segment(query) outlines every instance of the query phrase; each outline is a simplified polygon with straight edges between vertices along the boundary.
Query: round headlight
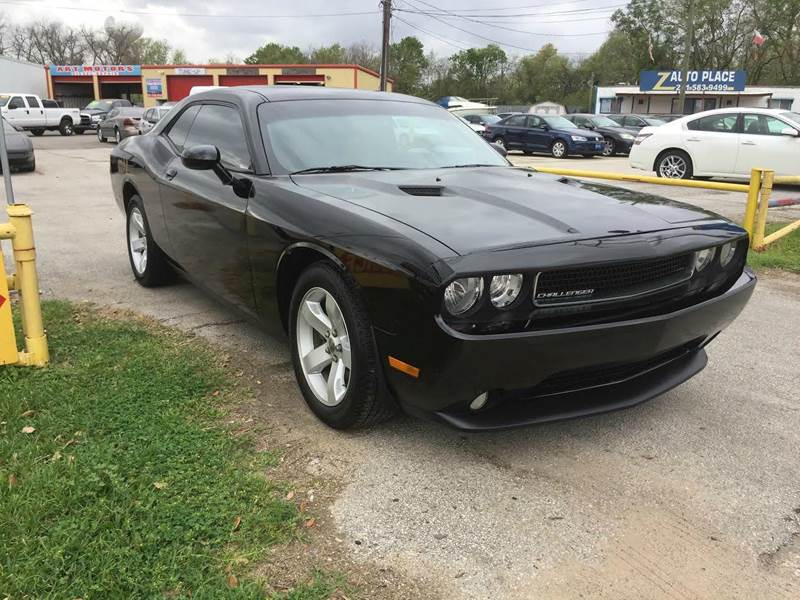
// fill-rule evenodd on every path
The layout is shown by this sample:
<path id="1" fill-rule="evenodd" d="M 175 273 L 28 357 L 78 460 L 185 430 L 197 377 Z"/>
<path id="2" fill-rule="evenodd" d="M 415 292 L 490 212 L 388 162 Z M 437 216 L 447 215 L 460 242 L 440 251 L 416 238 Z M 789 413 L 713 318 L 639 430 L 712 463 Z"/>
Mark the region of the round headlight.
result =
<path id="1" fill-rule="evenodd" d="M 731 261 L 735 253 L 736 248 L 736 244 L 733 242 L 729 242 L 721 246 L 719 259 L 722 267 L 726 267 Z"/>
<path id="2" fill-rule="evenodd" d="M 489 294 L 492 305 L 498 308 L 504 308 L 512 304 L 519 295 L 522 287 L 523 279 L 523 274 L 507 274 L 501 275 L 493 276 L 490 282 Z"/>
<path id="3" fill-rule="evenodd" d="M 700 250 L 695 253 L 695 271 L 699 272 L 709 265 L 714 256 L 715 250 L 714 248 L 709 248 L 707 249 Z"/>
<path id="4" fill-rule="evenodd" d="M 479 277 L 469 277 L 455 280 L 446 287 L 444 294 L 444 302 L 446 310 L 453 315 L 459 315 L 464 313 L 474 306 L 483 293 L 483 278 Z"/>

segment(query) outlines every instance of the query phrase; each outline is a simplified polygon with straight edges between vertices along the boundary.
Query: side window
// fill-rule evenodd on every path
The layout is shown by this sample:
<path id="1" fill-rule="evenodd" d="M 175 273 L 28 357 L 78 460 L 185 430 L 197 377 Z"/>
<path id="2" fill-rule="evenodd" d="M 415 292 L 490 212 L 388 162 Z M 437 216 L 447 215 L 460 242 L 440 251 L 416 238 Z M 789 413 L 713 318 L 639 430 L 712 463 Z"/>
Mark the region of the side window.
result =
<path id="1" fill-rule="evenodd" d="M 722 114 L 720 115 L 711 115 L 690 121 L 687 126 L 690 130 L 701 131 L 737 133 L 737 128 L 738 114 Z"/>
<path id="2" fill-rule="evenodd" d="M 527 122 L 527 126 L 533 128 L 540 128 L 542 125 L 542 120 L 540 117 L 536 116 L 529 116 Z"/>
<path id="3" fill-rule="evenodd" d="M 476 115 L 468 115 L 464 117 L 468 122 L 473 123 L 479 123 L 480 121 L 479 117 Z"/>
<path id="4" fill-rule="evenodd" d="M 172 122 L 166 135 L 170 139 L 177 149 L 179 153 L 183 151 L 185 142 L 190 129 L 200 109 L 200 105 L 193 105 L 185 110 Z"/>
<path id="5" fill-rule="evenodd" d="M 16 96 L 11 98 L 11 99 L 8 103 L 8 109 L 25 109 L 26 107 L 22 97 Z"/>
<path id="6" fill-rule="evenodd" d="M 25 97 L 30 108 L 41 108 L 41 106 L 37 98 L 33 96 L 27 96 Z"/>
<path id="7" fill-rule="evenodd" d="M 202 106 L 192 126 L 185 143 L 186 147 L 202 144 L 211 144 L 217 146 L 220 152 L 221 161 L 224 166 L 236 170 L 251 170 L 252 162 L 247 144 L 245 132 L 238 110 L 230 106 L 208 104 Z"/>
<path id="8" fill-rule="evenodd" d="M 573 117 L 572 122 L 578 127 L 584 127 L 588 124 L 588 120 L 584 117 Z"/>
<path id="9" fill-rule="evenodd" d="M 633 127 L 641 127 L 642 125 L 639 118 L 631 116 L 625 116 L 623 123 L 624 126 Z"/>
<path id="10" fill-rule="evenodd" d="M 51 100 L 43 99 L 42 104 L 44 108 L 59 108 L 58 104 L 55 100 Z"/>
<path id="11" fill-rule="evenodd" d="M 508 126 L 519 127 L 524 126 L 525 122 L 525 115 L 517 115 L 511 117 L 504 123 Z"/>
<path id="12" fill-rule="evenodd" d="M 764 115 L 767 124 L 767 128 L 770 135 L 782 135 L 782 130 L 789 128 L 794 128 L 779 119 L 773 117 Z"/>
<path id="13" fill-rule="evenodd" d="M 115 108 L 109 112 L 106 118 L 110 119 L 119 115 L 119 110 Z"/>
<path id="14" fill-rule="evenodd" d="M 743 117 L 743 130 L 745 134 L 768 135 L 780 135 L 783 130 L 787 128 L 795 128 L 778 119 L 768 115 L 752 114 L 745 114 Z"/>

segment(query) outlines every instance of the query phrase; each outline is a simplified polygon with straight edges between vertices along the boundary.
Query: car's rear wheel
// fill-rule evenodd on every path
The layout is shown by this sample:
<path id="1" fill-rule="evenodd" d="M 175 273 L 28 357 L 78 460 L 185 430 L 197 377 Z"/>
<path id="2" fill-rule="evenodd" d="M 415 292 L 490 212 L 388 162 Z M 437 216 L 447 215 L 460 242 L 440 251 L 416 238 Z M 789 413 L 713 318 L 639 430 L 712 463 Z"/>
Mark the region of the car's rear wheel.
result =
<path id="1" fill-rule="evenodd" d="M 45 129 L 41 129 L 37 128 L 38 129 L 32 129 L 31 132 L 32 132 L 34 136 L 40 136 L 44 135 L 45 131 Z"/>
<path id="2" fill-rule="evenodd" d="M 381 368 L 369 318 L 357 284 L 347 273 L 343 274 L 328 263 L 318 262 L 313 264 L 302 273 L 295 286 L 291 301 L 289 322 L 292 360 L 297 380 L 305 401 L 317 417 L 332 428 L 343 429 L 369 426 L 393 416 L 394 406 L 380 391 Z"/>
<path id="3" fill-rule="evenodd" d="M 106 138 L 103 134 L 101 129 L 99 125 L 98 124 L 97 130 L 97 134 L 98 140 L 102 143 L 106 142 Z"/>
<path id="4" fill-rule="evenodd" d="M 558 158 L 560 159 L 567 158 L 568 150 L 565 142 L 561 140 L 555 140 L 551 146 L 551 153 L 554 158 Z"/>
<path id="5" fill-rule="evenodd" d="M 604 138 L 603 156 L 609 157 L 610 156 L 614 156 L 616 153 L 616 148 L 615 141 L 611 138 Z"/>
<path id="6" fill-rule="evenodd" d="M 134 276 L 139 284 L 145 287 L 154 287 L 170 282 L 174 277 L 174 272 L 160 248 L 153 241 L 141 198 L 137 195 L 133 195 L 130 199 L 127 208 L 127 241 L 129 260 Z"/>
<path id="7" fill-rule="evenodd" d="M 668 150 L 660 155 L 656 162 L 656 166 L 655 171 L 659 177 L 671 179 L 692 179 L 693 173 L 693 167 L 691 159 L 688 154 L 681 150 Z"/>
<path id="8" fill-rule="evenodd" d="M 74 127 L 72 122 L 70 118 L 65 118 L 61 120 L 59 127 L 59 133 L 63 136 L 69 136 L 73 135 L 74 131 Z"/>

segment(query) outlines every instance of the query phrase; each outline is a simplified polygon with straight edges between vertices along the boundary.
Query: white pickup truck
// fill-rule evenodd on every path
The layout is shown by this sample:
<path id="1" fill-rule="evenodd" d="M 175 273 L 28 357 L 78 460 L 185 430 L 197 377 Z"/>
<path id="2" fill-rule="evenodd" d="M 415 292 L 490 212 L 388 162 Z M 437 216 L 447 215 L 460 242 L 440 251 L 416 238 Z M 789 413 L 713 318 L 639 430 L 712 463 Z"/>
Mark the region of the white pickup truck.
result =
<path id="1" fill-rule="evenodd" d="M 0 112 L 7 121 L 17 128 L 31 131 L 35 135 L 43 135 L 46 130 L 57 130 L 64 136 L 72 135 L 81 121 L 79 109 L 60 108 L 55 100 L 43 100 L 37 96 L 32 94 L 0 92 Z"/>

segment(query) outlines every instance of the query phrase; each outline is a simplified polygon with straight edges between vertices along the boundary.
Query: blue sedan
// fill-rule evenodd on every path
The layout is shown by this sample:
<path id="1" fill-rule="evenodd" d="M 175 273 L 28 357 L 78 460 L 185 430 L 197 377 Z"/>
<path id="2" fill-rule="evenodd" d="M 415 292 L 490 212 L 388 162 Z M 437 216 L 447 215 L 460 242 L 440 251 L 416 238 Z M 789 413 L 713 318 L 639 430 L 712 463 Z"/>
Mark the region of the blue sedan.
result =
<path id="1" fill-rule="evenodd" d="M 497 123 L 487 127 L 483 134 L 486 139 L 503 146 L 508 150 L 521 150 L 526 154 L 537 152 L 549 153 L 556 158 L 565 158 L 570 155 L 582 155 L 586 157 L 603 154 L 604 138 L 593 131 L 576 127 L 572 122 L 560 116 L 517 114 L 509 117 Z"/>

